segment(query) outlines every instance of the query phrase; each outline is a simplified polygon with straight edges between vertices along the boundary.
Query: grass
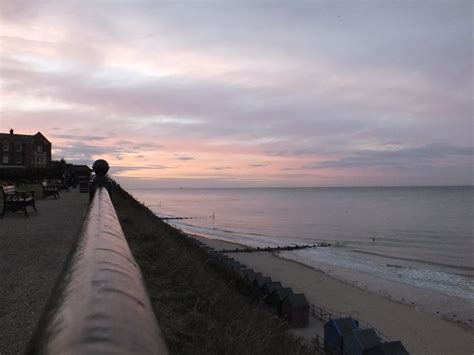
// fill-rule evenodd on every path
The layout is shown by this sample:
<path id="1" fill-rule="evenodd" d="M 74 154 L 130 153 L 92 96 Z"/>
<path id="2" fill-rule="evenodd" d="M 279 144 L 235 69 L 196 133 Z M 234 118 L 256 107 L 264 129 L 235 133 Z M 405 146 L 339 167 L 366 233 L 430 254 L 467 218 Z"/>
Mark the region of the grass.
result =
<path id="1" fill-rule="evenodd" d="M 253 304 L 250 298 L 239 292 L 238 282 L 215 269 L 209 264 L 205 253 L 198 247 L 189 242 L 179 231 L 165 224 L 148 209 L 119 187 L 113 194 L 114 204 L 125 234 L 136 260 L 140 267 L 159 323 L 172 354 L 308 354 L 312 352 L 286 331 L 286 324 L 258 305 Z"/>

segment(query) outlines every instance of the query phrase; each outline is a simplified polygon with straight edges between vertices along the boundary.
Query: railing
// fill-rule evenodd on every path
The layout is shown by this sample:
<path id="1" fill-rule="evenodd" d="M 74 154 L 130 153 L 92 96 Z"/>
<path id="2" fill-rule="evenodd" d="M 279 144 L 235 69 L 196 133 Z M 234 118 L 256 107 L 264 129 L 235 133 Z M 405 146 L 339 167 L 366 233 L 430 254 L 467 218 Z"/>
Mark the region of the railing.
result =
<path id="1" fill-rule="evenodd" d="M 126 241 L 108 192 L 104 187 L 98 187 L 94 195 L 79 239 L 61 279 L 52 301 L 42 318 L 30 345 L 28 354 L 167 354 L 168 352 L 145 289 L 142 277 Z"/>
<path id="2" fill-rule="evenodd" d="M 386 336 L 380 331 L 368 323 L 363 321 L 358 320 L 349 315 L 338 312 L 326 310 L 311 303 L 310 311 L 310 315 L 320 320 L 321 321 L 326 322 L 332 319 L 351 317 L 357 322 L 358 326 L 362 329 L 373 328 L 379 337 L 381 339 L 386 342 L 390 341 L 388 337 Z"/>

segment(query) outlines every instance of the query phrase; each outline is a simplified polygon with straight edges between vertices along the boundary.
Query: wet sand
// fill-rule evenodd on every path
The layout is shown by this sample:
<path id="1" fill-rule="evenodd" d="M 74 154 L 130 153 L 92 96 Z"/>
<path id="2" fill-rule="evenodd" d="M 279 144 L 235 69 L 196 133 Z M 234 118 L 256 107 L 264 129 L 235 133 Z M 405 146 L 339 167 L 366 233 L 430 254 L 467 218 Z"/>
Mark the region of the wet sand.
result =
<path id="1" fill-rule="evenodd" d="M 365 290 L 338 280 L 322 272 L 299 263 L 278 257 L 275 253 L 263 252 L 254 253 L 228 253 L 235 259 L 275 280 L 293 288 L 295 292 L 304 292 L 310 303 L 324 308 L 353 316 L 358 319 L 370 324 L 380 331 L 391 340 L 400 340 L 411 354 L 472 354 L 474 350 L 474 332 L 472 328 L 462 324 L 446 320 L 438 316 L 421 311 L 419 308 L 391 300 L 387 297 L 371 293 Z M 239 248 L 239 245 L 218 240 L 214 240 L 200 237 L 202 241 L 216 249 L 224 249 Z"/>

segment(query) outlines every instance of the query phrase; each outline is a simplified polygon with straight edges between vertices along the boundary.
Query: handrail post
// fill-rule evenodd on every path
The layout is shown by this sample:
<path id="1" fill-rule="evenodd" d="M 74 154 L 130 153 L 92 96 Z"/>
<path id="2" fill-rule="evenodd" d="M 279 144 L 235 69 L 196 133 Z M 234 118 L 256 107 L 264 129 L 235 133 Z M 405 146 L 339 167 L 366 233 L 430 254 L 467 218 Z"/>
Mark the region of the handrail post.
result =
<path id="1" fill-rule="evenodd" d="M 92 201 L 94 195 L 97 188 L 102 187 L 106 188 L 110 196 L 112 196 L 112 182 L 108 176 L 106 175 L 109 170 L 109 166 L 108 162 L 102 159 L 94 161 L 92 169 L 96 174 L 90 185 L 90 201 Z"/>

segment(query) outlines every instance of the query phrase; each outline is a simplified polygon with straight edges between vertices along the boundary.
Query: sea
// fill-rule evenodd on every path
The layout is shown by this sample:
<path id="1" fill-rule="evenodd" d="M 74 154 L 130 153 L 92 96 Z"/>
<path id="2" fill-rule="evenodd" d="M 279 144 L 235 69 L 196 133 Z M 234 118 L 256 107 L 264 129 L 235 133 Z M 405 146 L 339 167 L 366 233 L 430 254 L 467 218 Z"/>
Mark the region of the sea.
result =
<path id="1" fill-rule="evenodd" d="M 253 247 L 268 247 L 328 243 L 329 247 L 303 249 L 277 253 L 281 257 L 305 264 L 350 284 L 359 286 L 402 302 L 419 305 L 429 311 L 460 318 L 456 313 L 462 313 L 467 323 L 473 326 L 474 300 L 474 186 L 461 186 L 457 187 L 358 187 L 336 188 L 273 188 L 193 189 L 129 189 L 128 191 L 160 217 L 186 217 L 186 219 L 168 219 L 168 223 L 186 232 L 203 236 Z"/>

